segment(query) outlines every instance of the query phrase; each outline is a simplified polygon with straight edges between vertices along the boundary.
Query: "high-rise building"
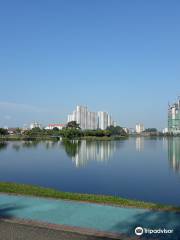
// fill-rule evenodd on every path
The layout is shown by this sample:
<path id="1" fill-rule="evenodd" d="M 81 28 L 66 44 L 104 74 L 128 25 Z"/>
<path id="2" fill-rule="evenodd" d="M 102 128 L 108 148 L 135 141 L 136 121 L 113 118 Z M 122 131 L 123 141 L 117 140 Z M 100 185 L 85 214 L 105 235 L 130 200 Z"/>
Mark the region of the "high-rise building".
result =
<path id="1" fill-rule="evenodd" d="M 178 100 L 175 104 L 169 105 L 168 114 L 168 131 L 169 133 L 178 134 L 180 133 L 180 96 Z"/>
<path id="2" fill-rule="evenodd" d="M 168 133 L 168 128 L 164 128 L 162 131 L 163 135 L 164 134 Z"/>
<path id="3" fill-rule="evenodd" d="M 76 112 L 75 116 L 76 114 L 76 122 L 80 125 L 81 129 L 87 129 L 87 120 L 88 114 L 87 107 L 81 106 L 77 106 Z"/>
<path id="4" fill-rule="evenodd" d="M 98 128 L 104 130 L 108 127 L 108 113 L 106 112 L 99 111 L 98 114 Z"/>
<path id="5" fill-rule="evenodd" d="M 79 124 L 81 129 L 83 130 L 85 129 L 89 129 L 93 130 L 94 129 L 99 129 L 97 128 L 104 130 L 109 126 L 114 125 L 112 126 L 116 126 L 116 122 L 112 120 L 112 117 L 106 112 L 97 112 L 99 113 L 88 111 L 88 110 L 86 106 L 77 106 L 75 111 L 73 111 L 73 113 L 68 115 L 68 119 L 67 122 L 74 121 L 75 121 Z"/>
<path id="6" fill-rule="evenodd" d="M 136 124 L 136 133 L 140 134 L 141 133 L 144 131 L 144 125 L 140 123 Z"/>
<path id="7" fill-rule="evenodd" d="M 108 127 L 111 126 L 117 127 L 116 126 L 116 121 L 112 120 L 111 114 L 110 116 L 107 112 L 105 112 L 99 111 L 98 114 L 98 128 L 104 130 Z"/>
<path id="8" fill-rule="evenodd" d="M 76 109 L 72 114 L 68 115 L 68 122 L 72 121 L 76 121 L 79 125 L 81 129 L 97 129 L 97 113 L 88 111 L 87 107 L 85 106 L 77 106 Z"/>
<path id="9" fill-rule="evenodd" d="M 97 113 L 95 112 L 88 112 L 87 123 L 87 129 L 97 129 L 98 119 Z"/>
<path id="10" fill-rule="evenodd" d="M 108 119 L 107 123 L 108 121 L 108 126 L 109 126 L 113 125 L 113 121 L 111 115 L 108 114 Z"/>

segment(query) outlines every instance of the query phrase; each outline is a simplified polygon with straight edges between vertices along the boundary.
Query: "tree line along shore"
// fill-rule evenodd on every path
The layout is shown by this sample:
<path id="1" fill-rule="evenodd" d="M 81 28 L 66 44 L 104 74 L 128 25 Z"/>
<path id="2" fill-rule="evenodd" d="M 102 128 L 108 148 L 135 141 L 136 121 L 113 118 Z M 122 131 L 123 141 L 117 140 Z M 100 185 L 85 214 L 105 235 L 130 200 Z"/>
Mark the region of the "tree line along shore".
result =
<path id="1" fill-rule="evenodd" d="M 106 130 L 96 129 L 98 130 L 82 130 L 79 126 L 75 121 L 72 121 L 67 124 L 64 128 L 60 130 L 56 127 L 51 130 L 36 128 L 24 130 L 22 130 L 18 128 L 15 130 L 13 134 L 9 134 L 7 129 L 0 128 L 0 138 L 6 140 L 23 140 L 44 139 L 57 139 L 61 137 L 61 138 L 72 139 L 92 139 L 96 140 L 100 139 L 104 140 L 117 139 L 124 137 L 128 137 L 128 134 L 124 131 L 122 127 L 118 126 L 115 127 L 113 126 L 108 127 Z"/>

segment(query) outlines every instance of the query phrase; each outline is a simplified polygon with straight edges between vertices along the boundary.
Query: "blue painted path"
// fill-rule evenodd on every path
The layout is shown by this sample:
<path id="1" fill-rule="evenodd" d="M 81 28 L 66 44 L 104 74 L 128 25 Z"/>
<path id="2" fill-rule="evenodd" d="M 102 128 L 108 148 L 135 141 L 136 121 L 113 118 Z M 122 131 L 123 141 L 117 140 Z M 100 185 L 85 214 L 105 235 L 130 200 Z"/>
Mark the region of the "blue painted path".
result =
<path id="1" fill-rule="evenodd" d="M 29 220 L 46 222 L 54 224 L 60 224 L 77 227 L 94 229 L 95 230 L 106 231 L 114 233 L 124 233 L 130 236 L 135 236 L 134 231 L 135 227 L 140 226 L 144 228 L 156 229 L 160 228 L 173 229 L 175 233 L 171 234 L 163 234 L 161 239 L 171 239 L 176 240 L 180 239 L 180 213 L 156 211 L 134 208 L 125 208 L 89 203 L 85 203 L 73 201 L 57 200 L 24 196 L 20 196 L 4 194 L 0 194 L 0 216 L 9 218 L 14 217 Z M 157 234 L 146 234 L 143 236 L 157 239 L 161 235 Z"/>

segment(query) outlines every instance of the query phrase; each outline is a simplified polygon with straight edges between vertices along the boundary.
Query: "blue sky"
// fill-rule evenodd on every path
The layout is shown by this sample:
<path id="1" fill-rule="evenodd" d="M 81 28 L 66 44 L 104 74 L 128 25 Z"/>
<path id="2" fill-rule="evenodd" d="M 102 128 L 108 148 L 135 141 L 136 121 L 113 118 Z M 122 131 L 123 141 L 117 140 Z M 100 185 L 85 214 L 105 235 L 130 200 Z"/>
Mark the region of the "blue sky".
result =
<path id="1" fill-rule="evenodd" d="M 180 1 L 154 0 L 149 1 L 139 0 L 43 0 L 33 0 L 29 1 L 19 0 L 14 1 L 7 0 L 0 3 L 0 126 L 21 126 L 25 123 L 29 124 L 32 120 L 37 120 L 45 124 L 52 122 L 66 122 L 67 114 L 73 110 L 77 104 L 86 105 L 93 111 L 102 110 L 110 112 L 121 126 L 133 127 L 138 122 L 143 122 L 146 127 L 164 128 L 167 124 L 167 107 L 168 101 L 175 101 L 180 92 Z"/>

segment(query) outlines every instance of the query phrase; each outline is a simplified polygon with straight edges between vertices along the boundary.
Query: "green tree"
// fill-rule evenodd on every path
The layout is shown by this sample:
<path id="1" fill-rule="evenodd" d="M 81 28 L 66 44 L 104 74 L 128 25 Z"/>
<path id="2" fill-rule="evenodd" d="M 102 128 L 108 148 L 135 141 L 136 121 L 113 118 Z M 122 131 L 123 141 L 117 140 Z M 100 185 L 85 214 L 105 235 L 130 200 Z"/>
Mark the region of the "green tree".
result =
<path id="1" fill-rule="evenodd" d="M 21 134 L 21 129 L 20 128 L 16 128 L 15 131 L 16 134 Z"/>
<path id="2" fill-rule="evenodd" d="M 0 151 L 7 148 L 8 144 L 5 142 L 0 142 Z"/>
<path id="3" fill-rule="evenodd" d="M 80 129 L 79 123 L 78 125 L 76 121 L 72 121 L 67 123 L 66 128 L 75 129 Z"/>
<path id="4" fill-rule="evenodd" d="M 66 129 L 62 130 L 62 132 L 61 133 L 63 137 L 70 139 L 78 138 L 82 136 L 82 131 L 78 129 L 72 129 L 74 128 L 70 129 Z"/>
<path id="5" fill-rule="evenodd" d="M 39 129 L 41 128 L 35 127 L 37 128 L 34 128 L 30 130 L 27 130 L 23 133 L 26 135 L 32 137 L 38 136 L 42 136 L 43 134 L 43 130 Z"/>
<path id="6" fill-rule="evenodd" d="M 111 136 L 114 136 L 112 135 L 117 136 L 127 136 L 127 134 L 122 127 L 118 126 L 114 127 L 115 126 L 110 126 L 108 127 L 107 128 L 107 129 L 110 133 Z"/>
<path id="7" fill-rule="evenodd" d="M 59 128 L 55 127 L 54 126 L 53 131 L 58 132 L 59 130 Z"/>
<path id="8" fill-rule="evenodd" d="M 8 135 L 8 130 L 3 128 L 0 128 L 0 135 L 4 135 L 2 136 Z"/>

